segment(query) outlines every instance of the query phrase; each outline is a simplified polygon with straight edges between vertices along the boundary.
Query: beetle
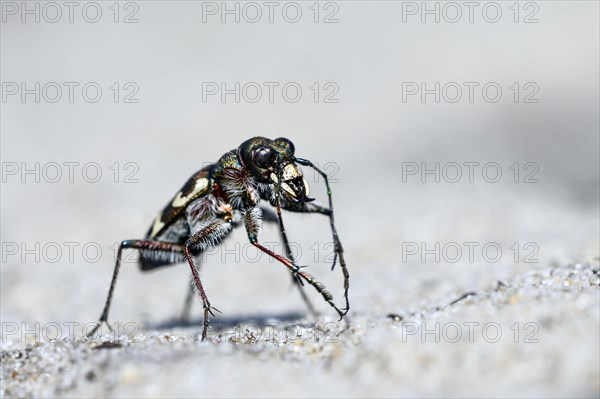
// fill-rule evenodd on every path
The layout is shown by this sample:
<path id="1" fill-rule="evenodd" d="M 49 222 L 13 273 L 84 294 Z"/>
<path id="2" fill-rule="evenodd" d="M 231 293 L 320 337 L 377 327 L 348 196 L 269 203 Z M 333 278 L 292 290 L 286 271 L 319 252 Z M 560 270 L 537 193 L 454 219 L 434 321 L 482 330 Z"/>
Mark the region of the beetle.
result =
<path id="1" fill-rule="evenodd" d="M 327 174 L 309 160 L 296 157 L 294 144 L 287 138 L 270 139 L 262 137 L 254 137 L 242 143 L 239 147 L 224 154 L 216 163 L 208 165 L 196 172 L 158 215 L 150 227 L 144 239 L 125 240 L 120 243 L 110 286 L 103 310 L 96 326 L 88 335 L 92 336 L 103 323 L 108 324 L 108 316 L 124 249 L 137 249 L 140 254 L 138 262 L 142 272 L 177 263 L 188 262 L 192 276 L 192 287 L 197 293 L 204 309 L 202 340 L 206 339 L 209 317 L 220 311 L 210 304 L 199 274 L 199 255 L 207 249 L 221 243 L 235 227 L 244 224 L 250 244 L 287 266 L 309 309 L 314 310 L 302 288 L 305 282 L 313 286 L 336 311 L 342 320 L 350 308 L 348 296 L 349 284 L 349 274 L 344 257 L 344 252 L 335 225 L 331 191 Z M 282 218 L 281 209 L 293 212 L 322 214 L 328 216 L 334 245 L 332 271 L 338 262 L 343 273 L 345 307 L 343 311 L 334 304 L 332 294 L 310 274 L 302 270 L 294 261 Z M 322 176 L 326 185 L 329 207 L 319 205 L 310 198 L 310 188 L 298 165 L 310 167 Z M 272 251 L 261 244 L 258 239 L 264 215 L 264 221 L 277 222 L 286 253 L 286 257 Z M 258 206 L 263 200 L 269 202 L 276 211 Z"/>

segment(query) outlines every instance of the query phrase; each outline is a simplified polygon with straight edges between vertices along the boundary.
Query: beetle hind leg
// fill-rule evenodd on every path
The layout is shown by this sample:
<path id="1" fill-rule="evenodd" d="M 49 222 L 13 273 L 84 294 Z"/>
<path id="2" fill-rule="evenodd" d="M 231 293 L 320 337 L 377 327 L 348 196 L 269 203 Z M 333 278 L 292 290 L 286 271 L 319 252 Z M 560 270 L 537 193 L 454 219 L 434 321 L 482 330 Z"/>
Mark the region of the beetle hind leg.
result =
<path id="1" fill-rule="evenodd" d="M 183 254 L 184 248 L 180 245 L 172 243 L 146 240 L 125 240 L 120 243 L 117 253 L 117 256 L 109 290 L 102 313 L 97 324 L 87 335 L 89 337 L 93 336 L 103 323 L 105 324 L 111 329 L 110 325 L 108 323 L 108 316 L 121 264 L 122 254 L 123 249 L 134 249 L 151 251 L 156 252 L 164 252 L 168 254 Z"/>

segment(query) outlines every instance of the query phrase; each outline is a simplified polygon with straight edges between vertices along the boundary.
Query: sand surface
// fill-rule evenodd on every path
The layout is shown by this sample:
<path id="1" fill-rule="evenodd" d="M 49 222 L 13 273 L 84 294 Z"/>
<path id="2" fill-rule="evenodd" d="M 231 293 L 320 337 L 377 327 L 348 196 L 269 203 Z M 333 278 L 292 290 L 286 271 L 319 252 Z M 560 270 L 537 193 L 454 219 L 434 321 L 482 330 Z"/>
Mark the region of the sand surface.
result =
<path id="1" fill-rule="evenodd" d="M 1 209 L 1 392 L 3 397 L 191 397 L 213 396 L 460 397 L 599 397 L 600 391 L 599 186 L 599 2 L 548 1 L 520 3 L 517 17 L 512 2 L 499 2 L 502 20 L 489 23 L 478 8 L 473 21 L 448 22 L 452 14 L 442 14 L 439 23 L 405 8 L 422 2 L 352 1 L 322 3 L 317 23 L 311 2 L 301 2 L 302 20 L 294 24 L 276 15 L 274 23 L 225 20 L 203 7 L 215 3 L 142 1 L 121 4 L 117 22 L 110 2 L 101 2 L 102 20 L 91 24 L 76 13 L 73 21 L 48 22 L 52 9 L 38 23 L 8 12 L 1 26 L 1 77 L 4 87 L 0 121 L 2 170 Z M 299 156 L 315 161 L 331 175 L 337 224 L 350 272 L 350 312 L 342 322 L 313 288 L 305 290 L 320 314 L 314 318 L 307 312 L 284 267 L 253 250 L 242 227 L 202 259 L 202 277 L 212 305 L 223 312 L 213 319 L 207 342 L 200 342 L 202 309 L 195 300 L 189 324 L 178 319 L 189 283 L 189 267 L 183 264 L 148 273 L 138 271 L 135 252 L 127 252 L 109 317 L 117 332 L 88 340 L 83 336 L 100 314 L 112 272 L 117 242 L 142 237 L 160 210 L 194 172 L 254 135 L 291 138 Z M 300 264 L 325 284 L 342 306 L 342 272 L 331 268 L 331 237 L 326 217 L 285 213 L 286 226 Z M 324 181 L 304 167 L 313 195 L 326 202 Z M 262 242 L 281 252 L 276 226 L 268 224 L 261 235 Z M 81 89 L 93 81 L 104 93 L 96 103 L 84 99 Z M 280 91 L 287 84 L 302 88 L 302 97 L 294 103 Z M 206 89 L 234 89 L 240 83 L 239 103 L 234 95 L 207 94 Z M 483 86 L 503 90 L 497 102 L 482 94 Z M 407 95 L 406 89 L 434 89 L 439 82 L 439 93 Z M 35 88 L 40 81 L 40 97 L 8 91 Z M 267 82 L 278 84 L 273 101 L 268 100 Z M 254 82 L 264 89 L 262 98 L 254 103 Z M 77 82 L 72 103 L 68 97 L 67 82 Z M 53 103 L 55 85 L 64 87 L 63 96 Z M 474 101 L 469 101 L 467 86 L 477 83 Z M 453 102 L 456 86 L 464 89 L 462 98 Z M 138 22 L 122 23 L 133 11 Z M 333 11 L 338 22 L 322 23 Z"/>

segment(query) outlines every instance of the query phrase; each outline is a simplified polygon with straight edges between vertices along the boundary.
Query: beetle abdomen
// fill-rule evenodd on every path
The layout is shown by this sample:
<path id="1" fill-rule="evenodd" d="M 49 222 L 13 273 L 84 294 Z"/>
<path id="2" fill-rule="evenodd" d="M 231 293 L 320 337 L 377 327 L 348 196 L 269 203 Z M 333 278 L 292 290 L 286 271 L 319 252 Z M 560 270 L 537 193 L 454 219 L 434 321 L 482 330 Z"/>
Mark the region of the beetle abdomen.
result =
<path id="1" fill-rule="evenodd" d="M 159 267 L 182 262 L 186 259 L 184 255 L 176 252 L 170 252 L 151 250 L 140 250 L 139 261 L 139 265 L 142 271 L 154 269 Z M 189 229 L 183 217 L 181 217 L 174 222 L 158 236 L 152 239 L 163 242 L 167 242 L 182 245 L 184 244 L 189 235 Z"/>

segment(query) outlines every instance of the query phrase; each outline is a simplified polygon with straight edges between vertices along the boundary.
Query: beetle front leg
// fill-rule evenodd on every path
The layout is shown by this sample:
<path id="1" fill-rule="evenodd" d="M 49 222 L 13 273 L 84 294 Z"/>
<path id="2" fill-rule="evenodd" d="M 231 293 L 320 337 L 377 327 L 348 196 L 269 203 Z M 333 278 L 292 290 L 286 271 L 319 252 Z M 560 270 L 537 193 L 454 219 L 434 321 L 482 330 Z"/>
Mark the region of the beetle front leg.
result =
<path id="1" fill-rule="evenodd" d="M 334 270 L 338 257 L 344 278 L 344 296 L 346 304 L 344 315 L 347 314 L 350 308 L 348 295 L 349 287 L 349 274 L 344 257 L 343 248 L 336 229 L 334 216 L 332 196 L 332 192 L 329 184 L 328 175 L 307 159 L 296 158 L 296 162 L 302 165 L 307 166 L 313 169 L 323 177 L 326 186 L 329 206 L 328 209 L 316 205 L 304 204 L 304 210 L 299 210 L 299 212 L 316 212 L 324 214 L 329 217 L 334 246 L 334 258 L 332 264 L 332 270 Z"/>
<path id="2" fill-rule="evenodd" d="M 203 227 L 191 236 L 184 244 L 184 251 L 192 272 L 193 279 L 204 309 L 204 316 L 202 336 L 201 340 L 204 341 L 206 338 L 209 321 L 209 314 L 215 316 L 212 310 L 219 312 L 219 310 L 211 306 L 201 282 L 199 272 L 194 263 L 192 255 L 192 251 L 197 252 L 201 252 L 209 247 L 214 246 L 221 242 L 231 231 L 232 227 L 231 223 L 218 219 L 214 219 L 209 222 Z"/>
<path id="3" fill-rule="evenodd" d="M 285 228 L 278 218 L 277 214 L 274 213 L 271 209 L 267 208 L 261 208 L 263 216 L 263 220 L 267 222 L 277 223 L 279 228 L 280 237 L 284 245 L 286 255 L 289 260 L 294 264 L 296 264 L 295 260 L 292 253 L 290 245 L 285 232 Z M 316 317 L 317 313 L 309 298 L 304 290 L 303 284 L 296 277 L 292 276 L 293 283 L 298 289 L 303 300 L 309 311 L 312 315 Z"/>
<path id="4" fill-rule="evenodd" d="M 299 284 L 303 284 L 301 278 L 315 288 L 323 297 L 337 312 L 341 318 L 346 314 L 334 304 L 332 294 L 327 290 L 325 286 L 308 273 L 300 271 L 300 267 L 296 265 L 289 260 L 265 247 L 258 242 L 258 235 L 260 231 L 261 223 L 261 209 L 257 207 L 245 213 L 244 220 L 248 236 L 248 237 L 252 245 L 284 264 L 290 271 Z"/>

